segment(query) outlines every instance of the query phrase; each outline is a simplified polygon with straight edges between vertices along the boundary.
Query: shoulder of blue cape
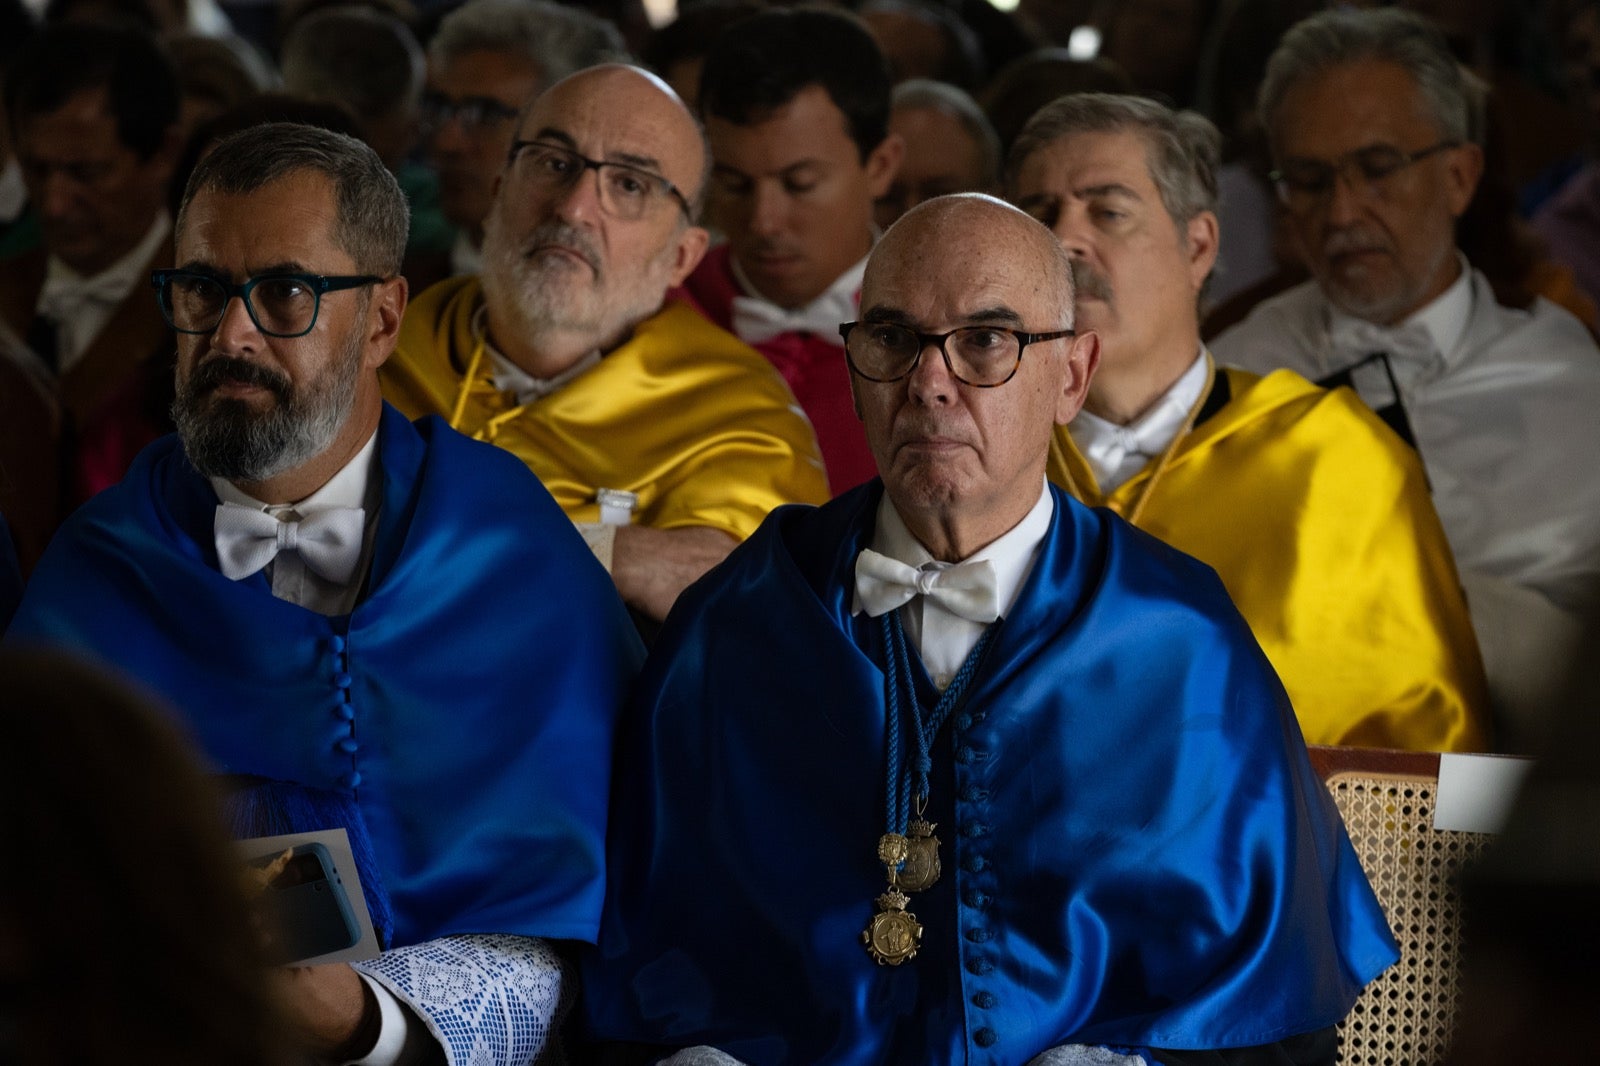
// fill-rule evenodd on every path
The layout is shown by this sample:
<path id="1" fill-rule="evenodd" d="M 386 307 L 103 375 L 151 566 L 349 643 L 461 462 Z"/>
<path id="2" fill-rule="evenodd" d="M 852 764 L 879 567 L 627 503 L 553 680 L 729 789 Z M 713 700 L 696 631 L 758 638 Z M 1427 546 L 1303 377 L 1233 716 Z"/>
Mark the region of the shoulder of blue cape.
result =
<path id="1" fill-rule="evenodd" d="M 785 616 L 848 631 L 855 557 L 869 544 L 882 491 L 882 480 L 875 479 L 821 506 L 796 504 L 779 507 L 720 566 L 687 590 L 662 633 L 664 643 L 680 631 L 708 624 L 708 611 L 733 610 L 743 601 L 754 611 L 777 609 Z M 1100 590 L 1130 581 L 1153 582 L 1164 591 L 1165 609 L 1185 611 L 1253 647 L 1255 643 L 1213 568 L 1133 526 L 1108 510 L 1088 508 L 1057 486 L 1049 486 L 1056 506 L 1038 563 L 1012 614 L 1030 626 L 1053 619 L 1056 626 L 1068 623 Z M 1011 619 L 1007 629 L 1023 628 Z"/>
<path id="2" fill-rule="evenodd" d="M 412 422 L 385 402 L 379 428 L 379 466 L 384 482 L 368 598 L 398 574 L 404 560 L 450 566 L 470 562 L 471 573 L 517 573 L 518 584 L 490 578 L 478 592 L 519 601 L 514 613 L 528 614 L 518 589 L 537 586 L 550 602 L 594 603 L 599 614 L 627 618 L 613 586 L 569 520 L 528 468 L 512 454 L 462 435 L 433 414 Z M 185 572 L 194 580 L 221 581 L 211 533 L 217 498 L 207 481 L 191 466 L 175 433 L 146 446 L 120 482 L 91 499 L 65 522 L 38 564 L 20 609 L 13 640 L 49 638 L 52 620 L 85 619 L 94 613 L 75 609 L 86 597 L 114 596 L 123 589 L 132 600 L 169 594 Z M 642 649 L 636 647 L 629 657 L 642 662 Z"/>

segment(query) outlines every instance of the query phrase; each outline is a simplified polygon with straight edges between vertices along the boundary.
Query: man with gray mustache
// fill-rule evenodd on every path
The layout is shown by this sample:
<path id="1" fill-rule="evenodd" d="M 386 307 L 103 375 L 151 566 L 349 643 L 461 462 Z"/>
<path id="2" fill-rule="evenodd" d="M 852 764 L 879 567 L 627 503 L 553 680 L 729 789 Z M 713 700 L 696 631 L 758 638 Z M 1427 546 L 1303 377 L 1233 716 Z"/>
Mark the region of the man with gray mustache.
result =
<path id="1" fill-rule="evenodd" d="M 1456 247 L 1454 226 L 1474 195 L 1483 164 L 1472 115 L 1481 106 L 1438 29 L 1419 17 L 1396 9 L 1324 12 L 1293 27 L 1271 57 L 1258 105 L 1276 165 L 1274 177 L 1285 220 L 1314 279 L 1271 300 L 1212 343 L 1219 358 L 1259 372 L 1285 366 L 1323 384 L 1350 386 L 1419 453 L 1464 584 L 1485 662 L 1503 750 L 1532 750 L 1584 610 L 1600 600 L 1600 470 L 1583 459 L 1600 449 L 1600 353 L 1578 320 L 1541 298 L 1525 309 L 1498 305 L 1489 284 Z"/>
<path id="2" fill-rule="evenodd" d="M 1218 132 L 1204 117 L 1131 96 L 1073 93 L 1042 108 L 1020 134 L 1010 154 L 1009 190 L 1018 205 L 1051 228 L 1072 260 L 1078 321 L 1101 337 L 1102 357 L 1083 410 L 1053 437 L 1049 477 L 1085 503 L 1103 507 L 1214 567 L 1286 686 L 1307 742 L 1427 750 L 1481 750 L 1488 744 L 1483 670 L 1442 529 L 1415 456 L 1353 395 L 1322 390 L 1289 371 L 1258 375 L 1218 366 L 1198 340 L 1197 299 L 1216 259 Z"/>
<path id="3" fill-rule="evenodd" d="M 696 267 L 708 243 L 708 231 L 695 224 L 706 185 L 709 155 L 695 119 L 663 81 L 637 68 L 611 65 L 575 73 L 540 96 L 521 119 L 485 225 L 483 275 L 446 281 L 423 293 L 407 312 L 395 358 L 384 369 L 385 396 L 407 414 L 441 413 L 457 429 L 508 449 L 529 465 L 585 534 L 630 607 L 648 623 L 661 620 L 682 590 L 716 564 L 779 503 L 824 501 L 829 497 L 814 434 L 781 378 L 754 350 L 666 295 Z"/>

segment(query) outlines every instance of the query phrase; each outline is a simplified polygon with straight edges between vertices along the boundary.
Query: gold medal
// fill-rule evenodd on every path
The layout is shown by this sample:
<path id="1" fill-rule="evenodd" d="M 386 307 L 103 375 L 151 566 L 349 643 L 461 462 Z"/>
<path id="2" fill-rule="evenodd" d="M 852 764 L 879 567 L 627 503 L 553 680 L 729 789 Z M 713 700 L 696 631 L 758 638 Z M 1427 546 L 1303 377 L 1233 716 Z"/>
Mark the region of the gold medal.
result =
<path id="1" fill-rule="evenodd" d="M 892 884 L 888 891 L 876 898 L 880 913 L 875 915 L 862 935 L 862 940 L 870 956 L 880 965 L 898 965 L 914 957 L 919 949 L 924 928 L 906 908 L 909 898 Z"/>
<path id="2" fill-rule="evenodd" d="M 939 839 L 932 834 L 937 825 L 918 817 L 910 822 L 906 840 L 906 855 L 896 883 L 907 892 L 920 892 L 932 886 L 939 878 L 941 871 L 941 863 L 939 855 Z"/>

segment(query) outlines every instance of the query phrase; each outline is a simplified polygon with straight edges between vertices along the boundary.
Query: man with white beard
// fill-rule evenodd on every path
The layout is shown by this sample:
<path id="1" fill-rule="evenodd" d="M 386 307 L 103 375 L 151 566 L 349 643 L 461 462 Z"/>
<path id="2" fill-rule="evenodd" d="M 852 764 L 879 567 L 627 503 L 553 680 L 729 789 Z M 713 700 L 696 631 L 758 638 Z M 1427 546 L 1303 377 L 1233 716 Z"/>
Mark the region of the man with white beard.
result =
<path id="1" fill-rule="evenodd" d="M 485 225 L 483 275 L 446 281 L 423 293 L 406 314 L 395 359 L 383 370 L 385 396 L 407 414 L 440 413 L 457 429 L 506 448 L 527 463 L 589 540 L 628 605 L 649 620 L 661 620 L 682 590 L 716 564 L 779 503 L 823 503 L 829 496 L 812 429 L 778 374 L 752 349 L 667 295 L 701 261 L 708 233 L 696 223 L 709 168 L 705 143 L 694 118 L 664 82 L 637 68 L 611 65 L 575 73 L 540 96 L 522 118 Z"/>
<path id="2" fill-rule="evenodd" d="M 341 828 L 348 833 L 383 954 L 367 963 L 287 966 L 273 972 L 292 1037 L 315 1060 L 382 1066 L 420 1062 L 529 1063 L 545 1049 L 565 1007 L 562 961 L 547 941 L 593 941 L 597 934 L 613 722 L 642 652 L 622 605 L 568 521 L 521 464 L 430 419 L 413 424 L 381 401 L 376 371 L 392 351 L 408 297 L 399 269 L 407 232 L 406 200 L 374 152 L 353 138 L 293 124 L 267 124 L 226 138 L 194 172 L 175 226 L 177 266 L 152 277 L 163 315 L 178 334 L 176 434 L 150 445 L 121 482 L 92 499 L 64 525 L 37 567 L 6 641 L 54 646 L 109 664 L 167 700 L 213 766 L 235 785 L 236 829 L 251 836 Z"/>

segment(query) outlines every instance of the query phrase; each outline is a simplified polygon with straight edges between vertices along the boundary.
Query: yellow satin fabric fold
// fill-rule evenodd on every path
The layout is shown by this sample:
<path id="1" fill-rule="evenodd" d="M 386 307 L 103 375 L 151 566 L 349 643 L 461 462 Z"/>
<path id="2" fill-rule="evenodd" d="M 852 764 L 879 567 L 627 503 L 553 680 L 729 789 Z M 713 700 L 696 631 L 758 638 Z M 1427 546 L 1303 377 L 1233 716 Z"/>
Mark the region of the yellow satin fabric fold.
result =
<path id="1" fill-rule="evenodd" d="M 521 457 L 574 522 L 599 521 L 598 489 L 625 490 L 639 496 L 634 522 L 657 528 L 710 526 L 743 540 L 775 506 L 788 502 L 826 503 L 828 491 L 813 432 L 782 380 L 759 354 L 684 305 L 673 303 L 639 325 L 630 339 L 562 388 L 517 410 L 515 398 L 492 387 L 489 360 L 483 359 L 468 389 L 458 430 L 492 442 Z M 381 372 L 385 397 L 410 418 L 435 413 L 450 419 L 477 342 L 471 322 L 482 295 L 477 278 L 457 278 L 432 286 L 408 307 L 396 352 Z"/>
<path id="2" fill-rule="evenodd" d="M 1182 440 L 1141 513 L 1140 528 L 1214 567 L 1286 687 L 1308 743 L 1479 752 L 1489 744 L 1486 687 L 1482 665 L 1449 546 L 1431 502 L 1421 464 L 1349 390 L 1324 391 L 1286 370 L 1263 377 L 1225 368 L 1230 402 Z M 1053 441 L 1048 475 L 1064 488 L 1075 484 L 1084 502 L 1124 514 L 1146 489 L 1150 466 L 1106 496 L 1100 495 L 1092 472 L 1063 426 Z"/>

